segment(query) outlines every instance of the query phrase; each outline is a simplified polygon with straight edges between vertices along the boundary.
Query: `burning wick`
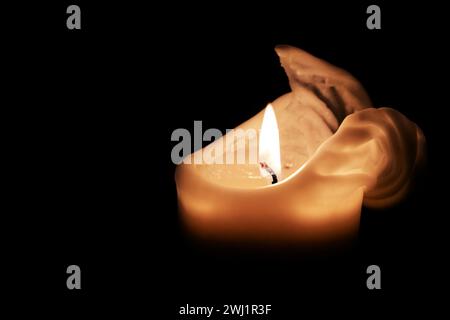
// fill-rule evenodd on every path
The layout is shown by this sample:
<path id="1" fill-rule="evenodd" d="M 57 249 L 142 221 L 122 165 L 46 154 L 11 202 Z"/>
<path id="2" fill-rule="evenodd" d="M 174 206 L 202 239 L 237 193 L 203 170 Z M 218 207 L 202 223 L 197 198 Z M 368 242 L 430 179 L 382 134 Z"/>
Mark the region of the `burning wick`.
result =
<path id="1" fill-rule="evenodd" d="M 274 184 L 278 182 L 278 181 L 277 177 L 274 171 L 264 162 L 260 162 L 261 168 L 267 171 L 272 177 L 272 184 Z"/>

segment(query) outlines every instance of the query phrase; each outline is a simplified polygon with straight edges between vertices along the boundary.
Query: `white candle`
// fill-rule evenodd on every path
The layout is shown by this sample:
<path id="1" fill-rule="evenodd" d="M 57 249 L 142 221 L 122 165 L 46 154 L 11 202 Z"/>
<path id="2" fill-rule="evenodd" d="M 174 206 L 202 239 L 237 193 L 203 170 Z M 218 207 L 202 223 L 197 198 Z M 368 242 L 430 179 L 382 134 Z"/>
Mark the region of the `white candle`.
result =
<path id="1" fill-rule="evenodd" d="M 273 185 L 256 163 L 234 164 L 182 164 L 177 168 L 176 177 L 179 206 L 186 225 L 193 233 L 201 237 L 219 239 L 227 241 L 294 242 L 299 244 L 327 242 L 354 236 L 358 232 L 362 204 L 381 207 L 390 205 L 401 199 L 407 189 L 415 169 L 423 157 L 424 138 L 419 128 L 395 110 L 386 108 L 377 109 L 371 108 L 369 99 L 360 83 L 346 72 L 295 48 L 280 46 L 277 50 L 290 81 L 292 92 L 276 99 L 268 109 L 262 111 L 238 127 L 240 129 L 262 129 L 259 138 L 259 157 L 275 171 L 279 181 Z M 212 144 L 224 142 L 219 139 Z"/>

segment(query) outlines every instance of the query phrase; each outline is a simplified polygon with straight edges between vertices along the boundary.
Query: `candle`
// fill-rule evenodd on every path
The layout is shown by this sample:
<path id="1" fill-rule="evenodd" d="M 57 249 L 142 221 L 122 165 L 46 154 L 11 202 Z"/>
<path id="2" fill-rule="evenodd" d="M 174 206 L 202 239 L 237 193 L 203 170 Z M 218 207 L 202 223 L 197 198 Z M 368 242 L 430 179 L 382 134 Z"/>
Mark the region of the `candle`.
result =
<path id="1" fill-rule="evenodd" d="M 228 134 L 193 154 L 193 157 L 207 155 L 218 158 L 223 155 L 234 160 L 240 150 L 238 144 L 245 141 L 245 155 L 249 155 L 253 145 L 258 144 L 258 162 L 252 161 L 249 156 L 244 163 L 180 164 L 176 170 L 176 182 L 179 207 L 186 227 L 194 234 L 202 238 L 226 241 L 272 243 L 295 243 L 299 244 L 324 243 L 354 237 L 358 231 L 362 204 L 372 207 L 387 207 L 398 201 L 405 195 L 416 168 L 422 161 L 424 152 L 424 137 L 419 128 L 400 113 L 390 108 L 372 108 L 369 98 L 361 84 L 348 73 L 299 49 L 281 45 L 276 51 L 287 74 L 292 91 L 278 98 L 263 110 L 237 128 L 246 131 L 250 129 L 259 131 L 258 135 L 251 135 L 232 140 L 233 148 L 229 148 Z M 223 154 L 217 153 L 222 148 Z"/>

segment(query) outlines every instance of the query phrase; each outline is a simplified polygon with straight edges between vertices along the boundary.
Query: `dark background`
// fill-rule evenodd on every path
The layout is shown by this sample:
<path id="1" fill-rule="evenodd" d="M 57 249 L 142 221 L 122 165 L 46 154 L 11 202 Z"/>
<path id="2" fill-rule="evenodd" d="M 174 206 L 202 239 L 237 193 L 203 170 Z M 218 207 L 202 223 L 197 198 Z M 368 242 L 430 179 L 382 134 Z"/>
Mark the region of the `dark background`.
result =
<path id="1" fill-rule="evenodd" d="M 6 10 L 5 47 L 4 121 L 7 167 L 6 203 L 3 246 L 7 254 L 5 279 L 12 284 L 11 298 L 30 297 L 38 308 L 51 309 L 59 316 L 116 313 L 120 311 L 176 319 L 180 305 L 272 304 L 272 318 L 281 319 L 310 315 L 361 316 L 414 313 L 419 309 L 434 313 L 444 295 L 437 296 L 435 291 L 446 286 L 445 207 L 445 157 L 446 84 L 445 80 L 447 55 L 443 47 L 446 36 L 443 9 L 428 2 L 419 4 L 374 2 L 382 8 L 382 30 L 366 29 L 366 7 L 373 2 L 351 3 L 293 1 L 246 5 L 223 2 L 207 4 L 169 2 L 164 5 L 76 1 L 24 4 Z M 203 120 L 204 128 L 232 128 L 252 116 L 268 103 L 289 90 L 288 81 L 273 49 L 276 44 L 288 44 L 299 47 L 350 72 L 363 83 L 376 106 L 390 106 L 402 112 L 423 129 L 428 145 L 428 166 L 417 180 L 414 190 L 403 203 L 384 211 L 363 209 L 359 241 L 352 248 L 323 256 L 298 254 L 216 251 L 198 247 L 185 238 L 178 219 L 170 136 L 175 128 L 193 128 L 193 120 Z M 367 291 L 365 269 L 372 264 L 380 265 L 382 273 L 382 291 Z M 82 291 L 66 290 L 66 267 L 77 263 L 82 269 Z M 66 30 L 66 10 L 68 4 L 79 4 L 82 12 L 82 30 Z"/>

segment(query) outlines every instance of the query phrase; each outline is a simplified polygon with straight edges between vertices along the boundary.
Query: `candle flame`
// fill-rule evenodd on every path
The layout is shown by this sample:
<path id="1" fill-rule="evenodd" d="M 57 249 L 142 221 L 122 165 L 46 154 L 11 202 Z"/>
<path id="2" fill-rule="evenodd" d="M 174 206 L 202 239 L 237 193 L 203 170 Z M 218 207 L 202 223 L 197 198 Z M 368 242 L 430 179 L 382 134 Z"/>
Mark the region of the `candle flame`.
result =
<path id="1" fill-rule="evenodd" d="M 268 165 L 278 176 L 281 172 L 280 145 L 279 138 L 279 132 L 275 113 L 271 104 L 268 104 L 265 111 L 260 131 L 259 140 L 259 152 L 258 154 L 260 163 L 264 163 Z M 269 175 L 268 171 L 260 168 L 261 175 L 265 176 Z"/>

